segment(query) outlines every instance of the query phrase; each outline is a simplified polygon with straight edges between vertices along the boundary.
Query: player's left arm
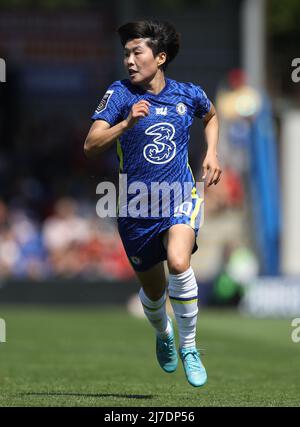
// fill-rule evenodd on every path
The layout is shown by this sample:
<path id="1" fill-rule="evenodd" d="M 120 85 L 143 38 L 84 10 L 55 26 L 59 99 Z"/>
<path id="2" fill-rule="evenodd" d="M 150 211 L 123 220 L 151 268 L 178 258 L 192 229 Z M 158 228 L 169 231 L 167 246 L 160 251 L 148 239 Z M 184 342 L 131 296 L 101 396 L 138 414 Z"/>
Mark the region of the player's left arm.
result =
<path id="1" fill-rule="evenodd" d="M 214 184 L 216 185 L 220 180 L 222 171 L 219 163 L 217 150 L 218 146 L 219 132 L 219 124 L 218 119 L 214 105 L 211 102 L 211 106 L 209 112 L 203 117 L 204 129 L 205 138 L 207 143 L 207 152 L 203 164 L 203 174 L 202 179 L 207 179 L 208 186 Z"/>

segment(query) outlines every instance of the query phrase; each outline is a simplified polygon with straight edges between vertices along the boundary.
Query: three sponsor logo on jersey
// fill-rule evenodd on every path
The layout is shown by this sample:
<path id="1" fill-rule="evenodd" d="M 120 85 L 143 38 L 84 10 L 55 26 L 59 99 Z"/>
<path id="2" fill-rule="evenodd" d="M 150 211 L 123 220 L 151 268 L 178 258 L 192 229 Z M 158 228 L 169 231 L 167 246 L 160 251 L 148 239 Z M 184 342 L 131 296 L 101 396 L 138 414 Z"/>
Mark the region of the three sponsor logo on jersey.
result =
<path id="1" fill-rule="evenodd" d="M 143 153 L 144 157 L 147 161 L 151 163 L 158 164 L 166 163 L 173 159 L 175 155 L 176 151 L 176 145 L 173 140 L 175 133 L 175 127 L 171 124 L 167 122 L 155 123 L 157 124 L 152 125 L 145 130 L 145 134 L 152 137 L 152 142 L 144 146 Z"/>
<path id="2" fill-rule="evenodd" d="M 170 123 L 164 122 L 162 123 L 157 123 L 147 128 L 145 132 L 146 135 L 153 136 L 153 142 L 145 146 L 143 152 L 144 157 L 148 162 L 156 164 L 161 164 L 166 163 L 173 159 L 176 153 L 176 145 L 173 139 L 175 135 L 175 127 Z M 181 102 L 176 105 L 176 110 L 178 114 L 182 116 L 186 114 L 187 108 L 184 103 Z M 155 107 L 156 115 L 160 115 L 167 116 L 168 112 L 168 107 Z"/>

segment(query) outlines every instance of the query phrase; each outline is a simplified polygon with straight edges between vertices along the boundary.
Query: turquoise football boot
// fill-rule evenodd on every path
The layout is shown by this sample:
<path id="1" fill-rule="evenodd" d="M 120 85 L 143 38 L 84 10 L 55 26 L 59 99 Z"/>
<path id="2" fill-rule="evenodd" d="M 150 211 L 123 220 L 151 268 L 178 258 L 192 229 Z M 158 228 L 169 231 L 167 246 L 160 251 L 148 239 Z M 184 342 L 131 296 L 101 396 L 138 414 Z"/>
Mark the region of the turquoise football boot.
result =
<path id="1" fill-rule="evenodd" d="M 157 334 L 156 339 L 156 353 L 158 362 L 161 367 L 165 372 L 170 373 L 174 372 L 176 370 L 178 363 L 178 358 L 176 349 L 175 344 L 175 340 L 173 327 L 172 320 L 168 318 L 172 328 L 172 331 L 169 337 L 165 339 L 160 338 Z"/>
<path id="2" fill-rule="evenodd" d="M 181 358 L 186 376 L 187 380 L 192 386 L 197 387 L 203 386 L 207 380 L 207 374 L 205 369 L 201 361 L 199 351 L 194 347 L 179 348 L 180 359 Z"/>

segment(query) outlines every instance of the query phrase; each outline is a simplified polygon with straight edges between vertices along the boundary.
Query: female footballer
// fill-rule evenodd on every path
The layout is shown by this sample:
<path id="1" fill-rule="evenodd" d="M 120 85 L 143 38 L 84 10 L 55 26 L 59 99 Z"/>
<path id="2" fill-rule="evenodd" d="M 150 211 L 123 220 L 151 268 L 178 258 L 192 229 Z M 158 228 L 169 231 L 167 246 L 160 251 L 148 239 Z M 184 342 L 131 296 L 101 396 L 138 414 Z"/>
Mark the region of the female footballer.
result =
<path id="1" fill-rule="evenodd" d="M 208 379 L 195 342 L 198 307 L 198 288 L 193 270 L 190 265 L 191 256 L 197 249 L 196 239 L 198 232 L 201 212 L 200 207 L 202 200 L 197 191 L 195 181 L 188 162 L 188 144 L 190 127 L 195 116 L 203 120 L 205 137 L 207 142 L 207 152 L 203 165 L 203 177 L 208 186 L 220 182 L 221 170 L 217 156 L 218 134 L 218 121 L 214 107 L 200 86 L 192 83 L 182 83 L 165 77 L 165 70 L 179 51 L 179 34 L 170 23 L 149 20 L 128 23 L 119 28 L 118 32 L 124 51 L 124 64 L 130 78 L 114 82 L 108 89 L 92 117 L 94 121 L 87 136 L 84 146 L 85 153 L 89 157 L 99 154 L 116 142 L 121 174 L 126 177 L 127 187 L 137 182 L 142 183 L 150 192 L 160 183 L 172 184 L 176 182 L 182 185 L 189 183 L 191 191 L 180 199 L 175 198 L 173 190 L 170 200 L 168 215 L 163 214 L 161 208 L 155 210 L 147 197 L 147 214 L 136 215 L 136 210 L 126 209 L 136 196 L 129 190 L 125 204 L 119 201 L 118 212 L 118 228 L 124 247 L 141 285 L 139 294 L 145 314 L 156 331 L 156 353 L 158 362 L 164 371 L 170 373 L 176 371 L 178 360 L 172 322 L 166 312 L 166 296 L 168 292 L 179 331 L 179 354 L 189 383 L 196 387 L 202 386 Z M 163 263 L 166 259 L 170 276 L 167 283 Z M 160 196 L 158 204 L 167 199 Z"/>

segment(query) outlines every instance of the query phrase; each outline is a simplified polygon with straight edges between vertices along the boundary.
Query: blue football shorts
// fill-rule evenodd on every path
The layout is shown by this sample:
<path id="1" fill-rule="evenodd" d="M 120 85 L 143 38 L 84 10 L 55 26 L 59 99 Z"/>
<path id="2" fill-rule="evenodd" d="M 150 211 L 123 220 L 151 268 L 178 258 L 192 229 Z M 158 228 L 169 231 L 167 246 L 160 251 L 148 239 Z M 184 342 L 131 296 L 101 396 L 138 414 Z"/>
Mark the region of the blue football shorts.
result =
<path id="1" fill-rule="evenodd" d="M 146 271 L 158 263 L 167 259 L 167 253 L 163 243 L 163 236 L 166 230 L 176 224 L 187 224 L 195 231 L 195 243 L 192 253 L 196 252 L 198 248 L 196 241 L 201 221 L 203 217 L 203 200 L 195 191 L 189 200 L 184 202 L 176 208 L 170 216 L 158 218 L 144 218 L 118 217 L 118 228 L 120 236 L 128 258 L 134 270 L 141 272 Z"/>

